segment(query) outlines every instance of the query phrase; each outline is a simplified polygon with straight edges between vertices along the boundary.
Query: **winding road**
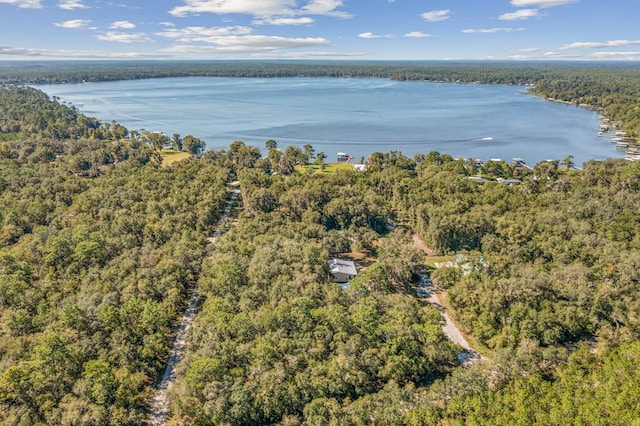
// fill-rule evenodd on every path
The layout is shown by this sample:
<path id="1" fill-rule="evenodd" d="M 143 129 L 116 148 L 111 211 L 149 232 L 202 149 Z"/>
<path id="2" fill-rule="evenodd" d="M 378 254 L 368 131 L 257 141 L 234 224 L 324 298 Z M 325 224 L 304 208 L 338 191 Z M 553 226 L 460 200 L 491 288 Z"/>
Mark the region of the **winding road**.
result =
<path id="1" fill-rule="evenodd" d="M 169 415 L 169 409 L 167 397 L 167 393 L 175 381 L 175 368 L 184 355 L 186 344 L 186 336 L 189 329 L 197 312 L 199 296 L 197 287 L 192 294 L 173 342 L 170 357 L 166 368 L 162 378 L 157 387 L 156 393 L 151 402 L 149 419 L 148 424 L 151 426 L 165 426 Z M 224 231 L 225 225 L 239 195 L 239 190 L 233 188 L 225 209 L 213 234 L 209 241 L 215 245 L 216 240 Z"/>
<path id="2" fill-rule="evenodd" d="M 418 274 L 420 279 L 418 284 L 417 293 L 419 297 L 424 298 L 434 306 L 440 313 L 444 321 L 442 328 L 446 336 L 455 344 L 461 348 L 457 353 L 458 361 L 464 365 L 470 365 L 472 362 L 485 359 L 481 355 L 470 346 L 459 329 L 449 316 L 441 304 L 440 299 L 427 272 L 423 270 Z M 432 256 L 436 253 L 426 245 L 417 234 L 413 234 L 413 240 L 415 245 L 429 256 Z"/>
<path id="3" fill-rule="evenodd" d="M 442 327 L 444 333 L 452 342 L 461 348 L 457 353 L 458 361 L 464 365 L 467 365 L 472 362 L 484 359 L 481 355 L 470 346 L 456 325 L 451 319 L 442 306 L 440 300 L 426 271 L 420 271 L 420 280 L 417 291 L 419 296 L 426 299 L 429 302 L 439 311 L 444 320 Z"/>

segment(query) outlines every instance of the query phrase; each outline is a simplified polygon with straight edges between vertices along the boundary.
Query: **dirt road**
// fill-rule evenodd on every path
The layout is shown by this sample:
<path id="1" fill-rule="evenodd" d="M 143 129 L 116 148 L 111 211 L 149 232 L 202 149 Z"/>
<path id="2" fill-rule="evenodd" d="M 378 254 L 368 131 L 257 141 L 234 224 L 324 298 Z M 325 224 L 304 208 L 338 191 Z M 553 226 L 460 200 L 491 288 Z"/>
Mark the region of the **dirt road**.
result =
<path id="1" fill-rule="evenodd" d="M 162 426 L 166 425 L 169 414 L 169 410 L 167 397 L 167 393 L 175 381 L 175 368 L 183 356 L 186 346 L 186 338 L 188 330 L 197 312 L 199 297 L 197 287 L 192 294 L 173 342 L 171 353 L 169 360 L 161 381 L 158 386 L 150 407 L 150 415 L 148 424 L 152 426 Z M 216 238 L 222 233 L 231 211 L 239 195 L 239 190 L 233 190 L 215 231 L 209 240 L 215 244 Z"/>
<path id="2" fill-rule="evenodd" d="M 470 346 L 456 325 L 451 319 L 442 306 L 438 295 L 435 290 L 431 281 L 426 272 L 422 271 L 420 274 L 420 280 L 417 291 L 419 296 L 428 300 L 440 313 L 444 320 L 442 327 L 444 333 L 452 342 L 461 348 L 457 353 L 458 361 L 464 364 L 483 359 L 483 357 Z"/>
<path id="3" fill-rule="evenodd" d="M 419 275 L 420 279 L 417 290 L 418 296 L 425 298 L 440 312 L 444 320 L 442 327 L 444 333 L 452 342 L 461 348 L 457 354 L 459 362 L 466 365 L 471 362 L 484 359 L 481 355 L 470 346 L 456 325 L 451 319 L 442 306 L 438 295 L 426 271 L 421 271 Z M 415 245 L 429 256 L 433 256 L 436 252 L 428 247 L 417 234 L 413 234 L 413 240 Z"/>

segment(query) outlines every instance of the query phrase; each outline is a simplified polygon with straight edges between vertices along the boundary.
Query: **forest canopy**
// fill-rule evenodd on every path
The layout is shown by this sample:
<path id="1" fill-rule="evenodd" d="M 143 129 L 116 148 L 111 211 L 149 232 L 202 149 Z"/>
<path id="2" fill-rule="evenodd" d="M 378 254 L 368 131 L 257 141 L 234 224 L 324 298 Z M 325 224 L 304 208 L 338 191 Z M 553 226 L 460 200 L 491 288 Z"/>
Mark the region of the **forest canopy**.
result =
<path id="1" fill-rule="evenodd" d="M 203 298 L 170 396 L 171 424 L 303 424 L 315 425 L 406 424 L 628 424 L 638 418 L 640 310 L 640 163 L 622 160 L 590 161 L 579 171 L 567 159 L 542 162 L 529 169 L 504 162 L 482 165 L 435 151 L 408 158 L 400 152 L 373 153 L 366 171 L 326 170 L 310 165 L 312 146 L 287 150 L 262 156 L 259 149 L 234 140 L 226 150 L 197 152 L 170 164 L 163 159 L 165 145 L 198 138 L 176 137 L 158 142 L 159 136 L 136 134 L 118 124 L 100 122 L 27 87 L 7 85 L 0 90 L 0 334 L 0 416 L 4 424 L 131 425 L 147 423 L 149 403 L 167 362 L 173 333 L 192 291 L 197 288 Z M 416 293 L 417 277 L 426 268 L 446 299 L 446 309 L 485 359 L 464 367 L 455 355 L 458 349 L 443 333 L 439 311 Z M 360 271 L 346 290 L 332 281 L 327 261 L 334 257 L 354 258 Z M 227 203 L 231 182 L 239 187 L 241 202 L 228 229 L 211 245 L 209 240 Z M 449 266 L 438 270 L 414 244 L 415 234 Z M 633 80 L 619 76 L 616 96 L 633 98 Z M 579 67 L 561 72 L 614 74 L 619 71 Z M 600 99 L 601 83 L 583 94 Z M 507 78 L 479 68 L 489 78 Z M 578 77 L 569 91 L 588 80 Z M 510 186 L 497 178 L 519 181 Z M 484 183 L 468 179 L 482 175 Z"/>

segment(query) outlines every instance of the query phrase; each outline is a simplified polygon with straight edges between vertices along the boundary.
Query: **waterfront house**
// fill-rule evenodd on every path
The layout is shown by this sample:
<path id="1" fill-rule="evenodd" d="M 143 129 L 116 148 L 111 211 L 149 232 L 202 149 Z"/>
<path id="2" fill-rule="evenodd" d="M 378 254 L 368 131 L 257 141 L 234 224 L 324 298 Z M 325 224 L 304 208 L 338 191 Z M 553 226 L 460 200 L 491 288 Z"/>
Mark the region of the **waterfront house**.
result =
<path id="1" fill-rule="evenodd" d="M 466 178 L 473 182 L 475 182 L 479 184 L 483 184 L 487 182 L 488 182 L 488 180 L 479 176 L 470 176 Z"/>
<path id="2" fill-rule="evenodd" d="M 337 155 L 337 162 L 342 163 L 347 163 L 353 159 L 353 157 L 346 153 L 342 152 L 338 152 Z"/>
<path id="3" fill-rule="evenodd" d="M 497 182 L 502 184 L 510 186 L 517 185 L 521 184 L 521 180 L 515 179 L 511 179 L 497 178 Z"/>

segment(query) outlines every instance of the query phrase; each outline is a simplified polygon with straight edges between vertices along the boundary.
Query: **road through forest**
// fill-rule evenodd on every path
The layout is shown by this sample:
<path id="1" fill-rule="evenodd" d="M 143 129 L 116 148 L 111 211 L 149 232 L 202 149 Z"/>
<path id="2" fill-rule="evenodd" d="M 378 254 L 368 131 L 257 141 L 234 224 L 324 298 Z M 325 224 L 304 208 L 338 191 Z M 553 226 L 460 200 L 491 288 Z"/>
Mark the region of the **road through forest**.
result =
<path id="1" fill-rule="evenodd" d="M 470 346 L 459 329 L 446 312 L 441 304 L 440 299 L 432 282 L 427 273 L 423 270 L 419 274 L 420 279 L 417 290 L 419 296 L 427 299 L 440 313 L 445 321 L 442 327 L 444 333 L 452 342 L 461 348 L 457 353 L 458 361 L 467 366 L 471 362 L 484 359 L 481 355 Z M 413 240 L 415 245 L 426 253 L 431 256 L 435 254 L 433 250 L 427 247 L 417 234 L 413 234 Z"/>
<path id="2" fill-rule="evenodd" d="M 156 394 L 151 403 L 149 422 L 149 426 L 165 426 L 169 415 L 167 394 L 175 380 L 175 368 L 184 354 L 187 332 L 197 312 L 199 294 L 196 287 L 193 292 L 173 342 L 171 354 L 163 376 L 157 388 Z M 419 296 L 426 298 L 441 314 L 444 320 L 442 329 L 449 339 L 461 348 L 458 352 L 458 359 L 463 365 L 484 358 L 470 346 L 458 328 L 445 311 L 427 273 L 423 271 L 420 275 L 420 281 L 418 287 Z M 231 194 L 224 212 L 213 235 L 209 240 L 214 244 L 219 235 L 224 231 L 224 227 L 239 195 L 239 190 L 235 189 Z M 414 234 L 414 242 L 418 248 L 422 249 L 429 255 L 433 255 L 433 251 L 426 246 L 418 236 Z"/>
<path id="3" fill-rule="evenodd" d="M 150 407 L 150 415 L 148 423 L 151 426 L 162 426 L 166 425 L 169 414 L 169 409 L 167 397 L 168 392 L 175 380 L 175 368 L 183 357 L 186 345 L 186 338 L 188 330 L 197 312 L 199 297 L 198 289 L 196 287 L 193 292 L 173 342 L 171 353 L 168 363 L 162 378 L 158 386 Z M 224 231 L 224 227 L 228 219 L 234 205 L 239 195 L 239 190 L 233 189 L 224 211 L 212 236 L 209 240 L 214 244 L 218 236 Z"/>

